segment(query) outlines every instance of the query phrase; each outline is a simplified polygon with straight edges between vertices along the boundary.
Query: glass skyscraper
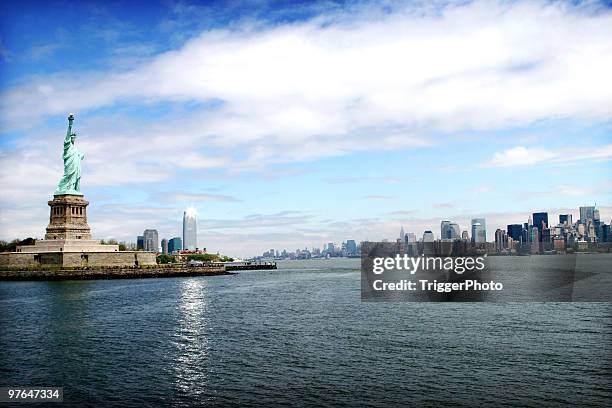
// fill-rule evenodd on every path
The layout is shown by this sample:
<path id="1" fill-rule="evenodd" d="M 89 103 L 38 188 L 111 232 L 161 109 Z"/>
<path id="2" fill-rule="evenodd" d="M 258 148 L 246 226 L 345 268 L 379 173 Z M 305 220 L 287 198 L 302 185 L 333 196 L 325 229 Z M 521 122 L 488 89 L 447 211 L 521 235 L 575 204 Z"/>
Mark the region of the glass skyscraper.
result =
<path id="1" fill-rule="evenodd" d="M 473 218 L 471 221 L 471 229 L 472 229 L 471 233 L 473 243 L 486 243 L 486 222 L 485 218 Z"/>
<path id="2" fill-rule="evenodd" d="M 179 237 L 175 237 L 171 239 L 170 239 L 168 243 L 168 249 L 169 253 L 175 253 L 173 252 L 178 251 L 182 250 L 182 239 Z"/>
<path id="3" fill-rule="evenodd" d="M 197 236 L 196 215 L 195 210 L 189 209 L 184 212 L 183 223 L 183 248 L 187 250 L 194 250 L 198 247 L 197 242 Z"/>

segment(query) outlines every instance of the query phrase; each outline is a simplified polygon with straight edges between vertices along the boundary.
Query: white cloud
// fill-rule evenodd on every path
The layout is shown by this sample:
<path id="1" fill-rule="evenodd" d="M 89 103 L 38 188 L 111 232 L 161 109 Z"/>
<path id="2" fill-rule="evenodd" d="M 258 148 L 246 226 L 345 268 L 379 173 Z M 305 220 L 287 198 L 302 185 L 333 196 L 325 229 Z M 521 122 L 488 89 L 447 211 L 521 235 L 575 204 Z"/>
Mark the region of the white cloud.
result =
<path id="1" fill-rule="evenodd" d="M 524 166 L 551 163 L 563 163 L 588 160 L 608 160 L 612 159 L 612 144 L 600 146 L 595 146 L 587 148 L 578 148 L 574 147 L 570 149 L 566 148 L 560 149 L 528 148 L 523 146 L 519 146 L 500 152 L 494 154 L 492 158 L 486 165 L 492 167 L 505 167 Z"/>
<path id="2" fill-rule="evenodd" d="M 612 13 L 607 11 L 592 12 L 587 6 L 577 7 L 562 3 L 534 2 L 476 2 L 466 5 L 450 5 L 434 12 L 399 8 L 385 15 L 377 13 L 338 14 L 305 22 L 267 27 L 244 25 L 228 30 L 207 31 L 188 42 L 180 49 L 160 54 L 129 70 L 118 72 L 67 73 L 33 78 L 29 83 L 9 90 L 2 97 L 3 122 L 11 122 L 32 116 L 65 114 L 69 110 L 83 111 L 122 102 L 136 104 L 164 101 L 223 101 L 223 107 L 200 123 L 200 133 L 214 135 L 226 145 L 272 140 L 279 145 L 299 145 L 326 136 L 328 141 L 344 139 L 358 130 L 371 129 L 369 140 L 381 136 L 375 129 L 390 125 L 413 130 L 423 127 L 453 131 L 463 128 L 486 129 L 528 123 L 543 118 L 572 116 L 608 119 L 612 114 L 612 88 L 605 86 L 612 71 Z M 329 145 L 328 151 L 344 153 L 359 147 L 344 142 Z M 395 146 L 405 140 L 401 135 L 386 142 Z M 298 158 L 303 159 L 324 154 L 318 151 Z"/>

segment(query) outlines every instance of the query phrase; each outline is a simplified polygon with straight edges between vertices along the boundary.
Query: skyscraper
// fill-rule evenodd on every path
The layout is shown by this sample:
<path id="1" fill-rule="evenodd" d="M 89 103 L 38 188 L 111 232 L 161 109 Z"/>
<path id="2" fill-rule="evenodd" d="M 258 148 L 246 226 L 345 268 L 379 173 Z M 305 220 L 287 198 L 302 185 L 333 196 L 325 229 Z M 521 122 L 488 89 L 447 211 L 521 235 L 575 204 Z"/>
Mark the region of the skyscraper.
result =
<path id="1" fill-rule="evenodd" d="M 405 239 L 405 233 L 402 225 L 400 232 L 400 238 L 399 236 L 400 242 L 403 242 Z"/>
<path id="2" fill-rule="evenodd" d="M 533 227 L 538 229 L 539 242 L 543 241 L 542 240 L 542 233 L 541 233 L 544 229 L 548 228 L 548 213 L 546 212 L 539 212 L 537 213 L 533 213 Z"/>
<path id="3" fill-rule="evenodd" d="M 584 224 L 587 224 L 588 219 L 593 220 L 594 218 L 595 206 L 582 206 L 584 207 L 579 207 L 580 216 L 580 220 L 579 221 Z"/>
<path id="4" fill-rule="evenodd" d="M 353 255 L 357 254 L 357 246 L 355 240 L 347 240 L 346 243 L 346 251 L 348 255 Z"/>
<path id="5" fill-rule="evenodd" d="M 486 222 L 485 218 L 473 218 L 471 221 L 471 230 L 472 228 L 471 234 L 473 243 L 486 243 Z"/>
<path id="6" fill-rule="evenodd" d="M 572 225 L 572 214 L 560 214 L 559 217 L 559 223 L 562 225 L 566 224 L 568 225 Z"/>
<path id="7" fill-rule="evenodd" d="M 432 231 L 428 230 L 425 230 L 423 236 L 423 242 L 434 242 L 434 235 Z"/>
<path id="8" fill-rule="evenodd" d="M 506 231 L 505 231 L 501 229 L 497 229 L 495 232 L 495 248 L 497 252 L 501 252 L 507 249 L 507 236 Z"/>
<path id="9" fill-rule="evenodd" d="M 461 232 L 459 224 L 455 223 L 450 223 L 449 226 L 451 231 L 450 238 L 454 240 L 455 239 L 460 239 L 461 235 Z"/>
<path id="10" fill-rule="evenodd" d="M 137 236 L 137 250 L 144 250 L 144 236 Z"/>
<path id="11" fill-rule="evenodd" d="M 158 234 L 157 230 L 153 229 L 148 229 L 143 232 L 144 242 L 144 251 L 159 252 L 159 243 Z"/>
<path id="12" fill-rule="evenodd" d="M 171 253 L 182 250 L 182 241 L 180 237 L 175 237 L 171 239 L 170 239 L 168 243 L 168 252 Z"/>
<path id="13" fill-rule="evenodd" d="M 168 240 L 164 238 L 164 239 L 161 240 L 162 254 L 164 254 L 164 255 L 168 254 Z"/>
<path id="14" fill-rule="evenodd" d="M 194 250 L 198 247 L 197 242 L 197 233 L 196 216 L 196 212 L 194 208 L 190 208 L 184 211 L 183 222 L 183 248 L 187 250 Z"/>
<path id="15" fill-rule="evenodd" d="M 518 242 L 525 241 L 523 237 L 523 226 L 520 224 L 511 224 L 507 225 L 507 236 Z"/>

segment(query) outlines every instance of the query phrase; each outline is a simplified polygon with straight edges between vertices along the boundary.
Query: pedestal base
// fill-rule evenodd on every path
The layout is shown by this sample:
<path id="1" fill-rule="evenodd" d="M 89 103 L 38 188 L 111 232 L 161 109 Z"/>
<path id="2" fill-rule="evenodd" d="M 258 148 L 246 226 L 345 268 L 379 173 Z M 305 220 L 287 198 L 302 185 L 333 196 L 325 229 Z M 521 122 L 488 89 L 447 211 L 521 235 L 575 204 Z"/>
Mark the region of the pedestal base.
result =
<path id="1" fill-rule="evenodd" d="M 37 240 L 34 245 L 18 246 L 16 250 L 18 252 L 40 253 L 49 252 L 115 252 L 119 251 L 119 245 L 114 245 L 100 244 L 100 240 L 66 239 L 59 239 L 57 240 Z"/>

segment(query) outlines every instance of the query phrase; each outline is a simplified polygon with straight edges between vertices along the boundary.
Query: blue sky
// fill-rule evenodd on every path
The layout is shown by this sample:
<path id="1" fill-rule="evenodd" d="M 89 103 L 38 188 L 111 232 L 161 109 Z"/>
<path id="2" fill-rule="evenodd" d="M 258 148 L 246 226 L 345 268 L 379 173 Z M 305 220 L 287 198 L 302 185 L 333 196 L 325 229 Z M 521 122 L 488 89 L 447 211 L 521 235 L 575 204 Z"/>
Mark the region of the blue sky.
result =
<path id="1" fill-rule="evenodd" d="M 76 113 L 77 146 L 84 154 L 82 188 L 90 202 L 89 219 L 95 237 L 133 241 L 146 228 L 157 228 L 162 237 L 180 236 L 182 211 L 191 205 L 198 210 L 199 246 L 239 256 L 253 255 L 269 248 L 297 249 L 346 240 L 395 238 L 401 227 L 420 236 L 425 228 L 438 233 L 441 219 L 451 219 L 467 230 L 470 217 L 486 217 L 489 239 L 496 228 L 525 220 L 530 212 L 577 213 L 577 206 L 597 204 L 606 223 L 611 219 L 612 89 L 608 84 L 612 65 L 612 11 L 605 3 L 527 2 L 219 2 L 44 2 L 0 3 L 0 184 L 0 239 L 44 235 L 50 198 L 62 173 L 61 150 L 68 112 Z"/>

